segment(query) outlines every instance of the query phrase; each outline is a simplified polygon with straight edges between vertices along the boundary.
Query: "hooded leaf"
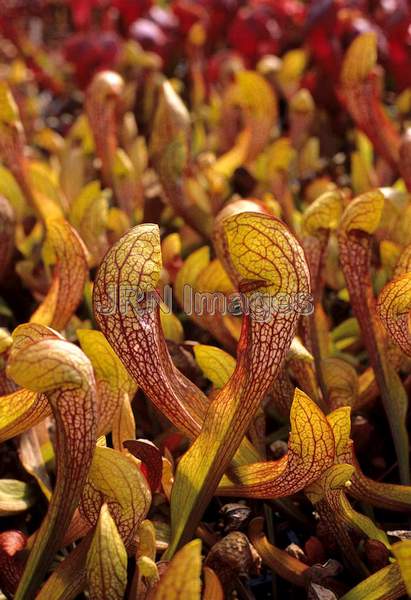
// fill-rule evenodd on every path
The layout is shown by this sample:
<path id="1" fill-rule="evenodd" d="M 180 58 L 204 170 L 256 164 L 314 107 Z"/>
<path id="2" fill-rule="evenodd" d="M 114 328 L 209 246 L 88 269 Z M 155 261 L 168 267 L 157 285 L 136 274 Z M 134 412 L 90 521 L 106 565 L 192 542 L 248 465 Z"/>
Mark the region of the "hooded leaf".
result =
<path id="1" fill-rule="evenodd" d="M 305 211 L 303 217 L 303 230 L 305 234 L 303 238 L 303 245 L 310 270 L 311 280 L 311 286 L 313 291 L 314 309 L 306 318 L 307 324 L 309 345 L 313 353 L 318 382 L 325 401 L 327 396 L 325 377 L 323 370 L 322 360 L 325 356 L 321 343 L 320 333 L 323 328 L 321 322 L 322 308 L 321 304 L 325 279 L 324 270 L 327 249 L 329 241 L 330 232 L 338 227 L 342 212 L 342 195 L 337 189 L 320 195 Z"/>
<path id="2" fill-rule="evenodd" d="M 345 105 L 359 128 L 369 137 L 378 153 L 392 166 L 396 167 L 399 156 L 400 137 L 392 122 L 387 116 L 380 99 L 379 79 L 378 72 L 375 68 L 377 57 L 377 37 L 374 31 L 359 34 L 351 44 L 346 53 L 341 72 L 341 79 L 342 89 Z"/>
<path id="3" fill-rule="evenodd" d="M 176 369 L 172 361 L 162 332 L 156 292 L 162 265 L 160 249 L 159 231 L 157 226 L 148 224 L 134 227 L 114 245 L 107 254 L 97 274 L 93 291 L 93 302 L 95 318 L 116 353 L 135 380 L 157 408 L 180 430 L 190 438 L 194 438 L 199 434 L 209 401 L 201 390 Z M 256 459 L 257 454 L 246 441 L 242 448 L 242 459 Z"/>
<path id="4" fill-rule="evenodd" d="M 59 330 L 64 329 L 77 308 L 83 297 L 83 291 L 88 269 L 84 246 L 74 229 L 64 220 L 57 219 L 51 219 L 46 222 L 47 235 L 46 242 L 48 251 L 52 257 L 51 263 L 55 263 L 52 283 L 46 297 L 31 317 L 31 322 L 49 326 Z"/>
<path id="5" fill-rule="evenodd" d="M 380 294 L 378 301 L 377 308 L 379 315 L 387 330 L 406 355 L 411 355 L 411 338 L 409 326 L 409 316 L 411 308 L 411 273 L 407 273 L 394 279 L 385 286 Z"/>
<path id="6" fill-rule="evenodd" d="M 269 388 L 277 377 L 294 335 L 299 315 L 294 305 L 285 315 L 272 309 L 271 301 L 278 294 L 294 299 L 309 291 L 308 271 L 301 247 L 282 223 L 274 218 L 259 213 L 243 212 L 220 215 L 216 233 L 216 249 L 221 260 L 240 289 L 250 289 L 245 294 L 250 303 L 249 313 L 244 316 L 236 367 L 230 379 L 211 402 L 200 434 L 178 465 L 171 501 L 172 529 L 172 540 L 168 553 L 168 557 L 192 534 L 205 508 L 229 463 L 233 457 L 259 406 Z M 265 309 L 269 311 L 262 320 L 254 313 L 253 294 L 264 294 Z"/>
<path id="7" fill-rule="evenodd" d="M 373 295 L 370 271 L 371 257 L 371 237 L 380 223 L 384 202 L 384 195 L 377 190 L 362 195 L 351 202 L 343 214 L 339 236 L 340 259 L 355 315 L 359 323 L 363 337 L 375 375 L 392 434 L 400 467 L 402 483 L 408 483 L 410 478 L 408 448 L 408 436 L 405 425 L 405 418 L 407 402 L 406 394 L 401 382 L 386 358 L 386 344 L 381 325 L 376 312 L 376 303 Z"/>
<path id="8" fill-rule="evenodd" d="M 223 100 L 223 119 L 233 118 L 234 108 L 239 107 L 243 112 L 246 129 L 250 129 L 250 144 L 248 149 L 247 160 L 252 160 L 261 152 L 268 140 L 273 126 L 277 118 L 277 100 L 269 83 L 258 73 L 251 71 L 237 71 L 235 81 L 227 90 Z M 223 129 L 225 124 L 223 120 Z"/>
<path id="9" fill-rule="evenodd" d="M 111 177 L 116 151 L 118 146 L 117 131 L 117 119 L 116 112 L 117 104 L 124 90 L 124 82 L 120 75 L 112 71 L 100 71 L 94 77 L 87 90 L 86 99 L 85 103 L 87 116 L 93 134 L 97 155 L 101 161 L 103 178 L 106 184 L 110 184 L 112 179 Z"/>
<path id="10" fill-rule="evenodd" d="M 93 541 L 93 530 L 87 532 L 87 527 L 96 526 L 99 520 L 102 507 L 106 505 L 120 537 L 127 550 L 130 551 L 130 545 L 134 540 L 138 529 L 148 510 L 151 497 L 147 485 L 136 464 L 124 455 L 116 451 L 105 447 L 97 446 L 87 482 L 84 488 L 80 505 L 80 512 L 84 515 L 83 532 L 84 538 L 52 574 L 43 587 L 38 596 L 39 600 L 46 600 L 51 597 L 56 600 L 74 600 L 87 586 L 87 559 L 90 546 Z M 106 552 L 104 556 L 108 557 L 110 553 Z M 116 581 L 110 581 L 115 587 Z M 105 573 L 106 564 L 102 569 Z"/>
<path id="11" fill-rule="evenodd" d="M 189 225 L 204 235 L 208 235 L 211 230 L 211 215 L 204 211 L 202 207 L 190 200 L 185 190 L 186 171 L 190 163 L 191 139 L 191 131 L 190 116 L 185 106 L 169 81 L 165 81 L 160 87 L 158 103 L 153 126 L 150 143 L 150 152 L 168 201 L 177 215 L 181 215 Z"/>
<path id="12" fill-rule="evenodd" d="M 109 250 L 97 274 L 93 291 L 93 300 L 95 319 L 127 369 L 156 406 L 178 427 L 192 437 L 198 434 L 200 417 L 204 414 L 207 401 L 203 394 L 173 366 L 161 329 L 158 304 L 153 300 L 162 265 L 161 258 L 158 227 L 154 225 L 141 225 L 132 229 Z"/>
<path id="13" fill-rule="evenodd" d="M 56 423 L 57 471 L 57 480 L 47 514 L 38 532 L 17 591 L 14 598 L 28 600 L 34 596 L 70 522 L 80 497 L 92 459 L 96 437 L 96 393 L 94 377 L 90 362 L 79 348 L 59 337 L 46 327 L 39 325 L 27 324 L 17 328 L 13 334 L 14 341 L 8 365 L 8 373 L 17 383 L 37 392 L 44 392 L 51 406 Z"/>

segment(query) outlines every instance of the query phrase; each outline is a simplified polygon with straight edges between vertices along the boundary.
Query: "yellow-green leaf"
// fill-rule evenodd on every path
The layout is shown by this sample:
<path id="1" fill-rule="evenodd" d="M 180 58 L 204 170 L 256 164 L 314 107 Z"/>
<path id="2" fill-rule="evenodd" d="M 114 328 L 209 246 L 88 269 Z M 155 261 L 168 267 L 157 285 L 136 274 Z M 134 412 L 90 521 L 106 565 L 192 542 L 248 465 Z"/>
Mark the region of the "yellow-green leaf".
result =
<path id="1" fill-rule="evenodd" d="M 4 441 L 20 434 L 34 426 L 41 421 L 47 416 L 51 414 L 51 408 L 45 395 L 40 393 L 22 388 L 11 394 L 0 397 L 0 442 Z"/>
<path id="2" fill-rule="evenodd" d="M 81 513 L 91 525 L 96 525 L 102 504 L 107 503 L 116 525 L 126 547 L 131 543 L 141 522 L 147 514 L 151 500 L 150 489 L 135 460 L 115 450 L 104 447 L 96 447 L 87 482 L 83 489 L 80 506 Z"/>
<path id="3" fill-rule="evenodd" d="M 385 567 L 364 580 L 343 596 L 340 600 L 396 600 L 402 597 L 406 590 L 401 575 L 398 563 L 396 562 Z"/>
<path id="4" fill-rule="evenodd" d="M 98 429 L 99 435 L 108 433 L 111 429 L 113 425 L 115 417 L 122 407 L 125 396 L 129 402 L 138 387 L 102 333 L 98 331 L 85 329 L 76 331 L 82 349 L 91 361 L 96 378 L 98 397 Z"/>
<path id="5" fill-rule="evenodd" d="M 200 600 L 201 596 L 201 541 L 197 539 L 184 546 L 174 557 L 168 566 L 157 587 L 153 596 L 153 600 Z"/>
<path id="6" fill-rule="evenodd" d="M 74 200 L 71 205 L 69 218 L 71 223 L 77 230 L 92 256 L 94 260 L 94 264 L 98 264 L 108 247 L 108 242 L 106 236 L 106 230 L 108 218 L 108 196 L 101 189 L 99 181 L 92 181 L 85 186 Z"/>
<path id="7" fill-rule="evenodd" d="M 29 213 L 29 208 L 19 185 L 10 170 L 3 165 L 0 165 L 0 194 L 7 198 L 14 210 L 17 220 L 19 221 Z"/>
<path id="8" fill-rule="evenodd" d="M 174 288 L 175 295 L 181 307 L 183 308 L 186 305 L 184 291 L 190 298 L 192 292 L 196 290 L 196 283 L 197 279 L 202 272 L 210 263 L 210 250 L 208 246 L 203 246 L 190 254 L 190 255 L 179 270 L 176 277 Z"/>
<path id="9" fill-rule="evenodd" d="M 217 347 L 199 344 L 194 346 L 194 352 L 196 360 L 203 373 L 214 385 L 218 389 L 222 388 L 227 382 L 235 370 L 236 360 L 229 354 L 223 350 Z"/>
<path id="10" fill-rule="evenodd" d="M 0 479 L 0 515 L 2 517 L 25 511 L 33 504 L 34 500 L 33 491 L 31 486 L 24 482 L 12 479 Z"/>
<path id="11" fill-rule="evenodd" d="M 123 600 L 127 582 L 127 553 L 122 539 L 118 531 L 115 523 L 109 511 L 107 504 L 104 503 L 101 508 L 99 517 L 96 526 L 91 545 L 88 552 L 86 566 L 87 574 L 88 588 L 91 600 Z"/>
<path id="12" fill-rule="evenodd" d="M 251 132 L 251 141 L 248 152 L 247 160 L 252 160 L 261 152 L 268 140 L 273 126 L 277 117 L 277 100 L 272 88 L 268 82 L 257 72 L 243 70 L 236 73 L 235 81 L 226 91 L 224 98 L 223 118 L 232 111 L 233 107 L 239 107 L 243 110 L 245 126 L 250 128 Z"/>
<path id="13" fill-rule="evenodd" d="M 41 162 L 33 161 L 29 163 L 27 171 L 27 179 L 30 190 L 35 201 L 36 207 L 44 220 L 55 218 L 62 219 L 64 215 L 63 208 L 63 200 L 56 176 L 48 165 Z"/>
<path id="14" fill-rule="evenodd" d="M 178 344 L 184 342 L 184 330 L 181 322 L 175 314 L 171 312 L 169 308 L 162 303 L 160 309 L 160 317 L 162 330 L 165 338 L 174 342 Z"/>
<path id="15" fill-rule="evenodd" d="M 341 73 L 341 81 L 344 86 L 351 86 L 356 84 L 365 79 L 375 65 L 377 60 L 377 34 L 373 31 L 361 34 L 354 39 L 345 55 Z"/>
<path id="16" fill-rule="evenodd" d="M 408 596 L 411 596 L 411 540 L 405 540 L 394 544 L 391 548 L 393 553 L 398 562 L 399 568 L 407 590 Z"/>

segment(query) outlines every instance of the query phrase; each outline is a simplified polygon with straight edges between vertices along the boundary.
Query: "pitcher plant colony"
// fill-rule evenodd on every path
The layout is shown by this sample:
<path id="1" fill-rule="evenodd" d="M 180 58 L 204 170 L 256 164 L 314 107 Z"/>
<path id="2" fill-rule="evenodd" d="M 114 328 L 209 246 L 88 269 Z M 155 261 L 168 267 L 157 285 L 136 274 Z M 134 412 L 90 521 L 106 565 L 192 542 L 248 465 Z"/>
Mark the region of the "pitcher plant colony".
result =
<path id="1" fill-rule="evenodd" d="M 411 495 L 408 397 L 411 387 L 411 10 L 406 2 L 304 2 L 297 0 L 176 0 L 161 3 L 94 0 L 22 2 L 0 8 L 0 596 L 20 600 L 218 600 L 229 599 L 394 600 L 411 596 Z"/>

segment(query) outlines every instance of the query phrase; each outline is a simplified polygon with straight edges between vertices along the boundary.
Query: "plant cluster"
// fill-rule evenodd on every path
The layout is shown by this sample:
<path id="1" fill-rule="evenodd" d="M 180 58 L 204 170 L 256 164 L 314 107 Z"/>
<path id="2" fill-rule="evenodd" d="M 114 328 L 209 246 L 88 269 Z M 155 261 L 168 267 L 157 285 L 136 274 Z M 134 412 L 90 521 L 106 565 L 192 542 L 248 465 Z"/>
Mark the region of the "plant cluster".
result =
<path id="1" fill-rule="evenodd" d="M 408 398 L 411 381 L 411 10 L 406 1 L 176 0 L 161 3 L 125 0 L 14 0 L 0 7 L 0 590 L 4 598 L 50 600 L 220 600 L 229 599 L 392 600 L 411 596 L 411 497 Z"/>

